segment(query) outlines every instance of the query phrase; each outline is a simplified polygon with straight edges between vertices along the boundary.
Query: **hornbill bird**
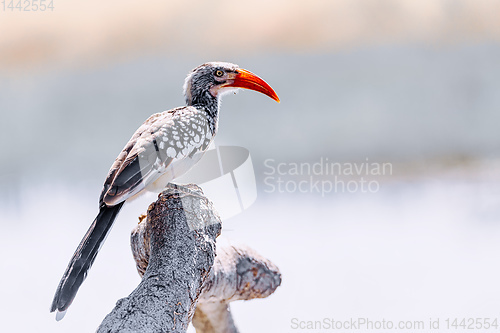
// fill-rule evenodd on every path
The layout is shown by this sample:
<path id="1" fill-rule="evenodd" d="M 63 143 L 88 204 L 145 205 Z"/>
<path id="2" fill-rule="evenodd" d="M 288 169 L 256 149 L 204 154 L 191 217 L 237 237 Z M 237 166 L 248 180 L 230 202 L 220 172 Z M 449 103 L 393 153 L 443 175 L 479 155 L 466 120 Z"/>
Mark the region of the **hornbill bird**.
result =
<path id="1" fill-rule="evenodd" d="M 279 102 L 277 94 L 266 82 L 254 74 L 231 63 L 211 62 L 198 66 L 190 72 L 185 80 L 184 91 L 186 106 L 177 108 L 152 115 L 140 126 L 113 163 L 105 181 L 99 200 L 99 212 L 75 252 L 57 288 L 51 308 L 51 312 L 57 311 L 56 319 L 61 320 L 72 301 L 82 283 L 123 204 L 148 190 L 153 191 L 161 190 L 171 181 L 188 171 L 201 157 L 213 140 L 218 128 L 219 107 L 221 95 L 242 88 L 258 91 Z"/>

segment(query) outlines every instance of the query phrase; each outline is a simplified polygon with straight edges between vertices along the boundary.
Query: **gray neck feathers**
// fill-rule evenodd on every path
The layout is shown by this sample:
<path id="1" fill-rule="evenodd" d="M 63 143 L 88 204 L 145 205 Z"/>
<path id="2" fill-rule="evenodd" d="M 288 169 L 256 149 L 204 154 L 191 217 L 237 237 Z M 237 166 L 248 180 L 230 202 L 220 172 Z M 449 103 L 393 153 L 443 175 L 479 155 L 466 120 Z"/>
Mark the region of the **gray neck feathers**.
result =
<path id="1" fill-rule="evenodd" d="M 187 106 L 193 106 L 200 110 L 206 112 L 213 131 L 215 133 L 217 126 L 219 107 L 219 102 L 217 97 L 212 96 L 209 90 L 211 83 L 207 81 L 204 77 L 195 73 L 190 73 L 185 80 L 184 89 L 185 100 Z M 196 81 L 196 85 L 191 84 Z"/>

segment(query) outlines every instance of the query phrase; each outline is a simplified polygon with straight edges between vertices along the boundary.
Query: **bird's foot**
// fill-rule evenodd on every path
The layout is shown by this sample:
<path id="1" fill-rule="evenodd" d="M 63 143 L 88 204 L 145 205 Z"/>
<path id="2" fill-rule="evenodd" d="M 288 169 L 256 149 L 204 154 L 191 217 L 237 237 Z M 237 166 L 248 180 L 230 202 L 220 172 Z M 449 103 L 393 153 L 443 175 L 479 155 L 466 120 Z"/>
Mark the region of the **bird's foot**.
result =
<path id="1" fill-rule="evenodd" d="M 197 197 L 201 199 L 206 200 L 201 189 L 197 185 L 191 184 L 190 184 L 186 186 L 172 183 L 168 183 L 165 187 L 165 190 L 170 189 L 176 190 L 186 195 Z"/>

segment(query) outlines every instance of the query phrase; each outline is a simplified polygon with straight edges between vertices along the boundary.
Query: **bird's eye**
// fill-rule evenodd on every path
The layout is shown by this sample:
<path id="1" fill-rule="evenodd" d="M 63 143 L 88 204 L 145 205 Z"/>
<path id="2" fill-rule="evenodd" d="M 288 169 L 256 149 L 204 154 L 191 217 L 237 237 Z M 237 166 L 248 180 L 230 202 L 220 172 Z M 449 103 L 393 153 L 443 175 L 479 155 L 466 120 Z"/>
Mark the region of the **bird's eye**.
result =
<path id="1" fill-rule="evenodd" d="M 222 77 L 224 74 L 225 73 L 221 70 L 217 70 L 215 73 L 215 76 L 218 77 Z"/>

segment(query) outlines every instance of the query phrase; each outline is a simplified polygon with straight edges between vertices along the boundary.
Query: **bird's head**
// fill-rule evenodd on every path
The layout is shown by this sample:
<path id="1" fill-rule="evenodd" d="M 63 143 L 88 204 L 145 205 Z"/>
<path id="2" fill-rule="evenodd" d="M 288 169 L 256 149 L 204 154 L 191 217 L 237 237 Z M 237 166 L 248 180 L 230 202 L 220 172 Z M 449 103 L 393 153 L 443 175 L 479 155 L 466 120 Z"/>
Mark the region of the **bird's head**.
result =
<path id="1" fill-rule="evenodd" d="M 208 99 L 213 99 L 218 100 L 223 94 L 237 90 L 239 88 L 251 89 L 262 93 L 279 102 L 280 100 L 275 92 L 266 82 L 256 75 L 246 70 L 240 68 L 234 64 L 223 62 L 210 62 L 199 66 L 191 71 L 186 78 L 184 86 L 184 93 L 187 105 L 203 104 Z"/>

